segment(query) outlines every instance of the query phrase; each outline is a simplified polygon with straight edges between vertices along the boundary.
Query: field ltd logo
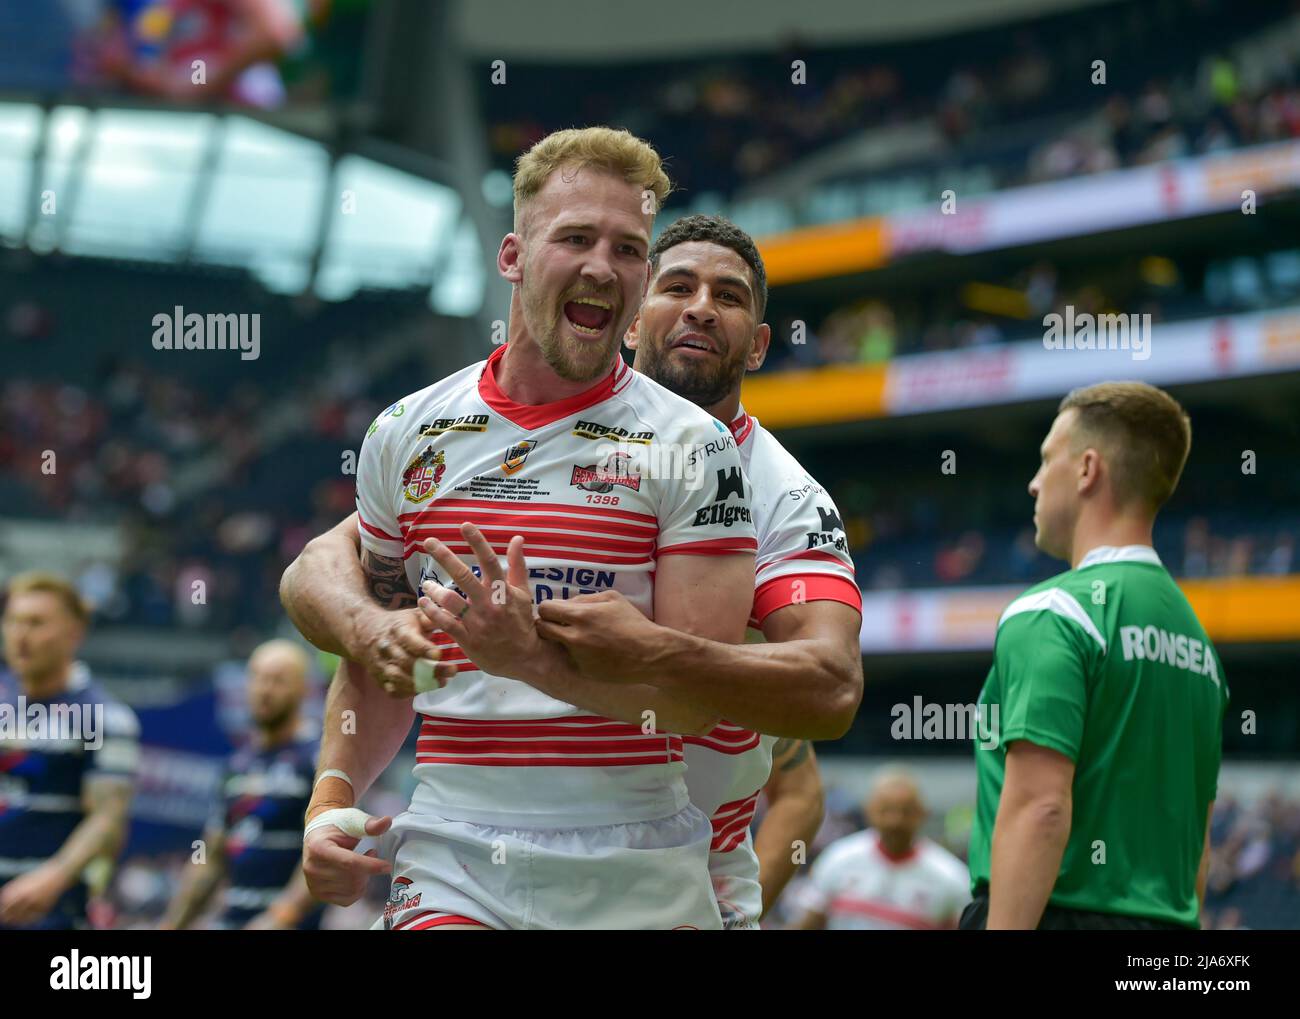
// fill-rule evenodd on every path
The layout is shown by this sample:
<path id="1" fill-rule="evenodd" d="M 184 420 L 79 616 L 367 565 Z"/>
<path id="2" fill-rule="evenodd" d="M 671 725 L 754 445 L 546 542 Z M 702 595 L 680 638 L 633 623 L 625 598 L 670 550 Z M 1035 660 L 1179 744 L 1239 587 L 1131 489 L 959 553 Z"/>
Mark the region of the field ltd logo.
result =
<path id="1" fill-rule="evenodd" d="M 1145 361 L 1150 357 L 1151 314 L 1106 314 L 1076 313 L 1073 305 L 1065 305 L 1065 315 L 1053 312 L 1044 316 L 1043 346 L 1049 350 L 1129 350 L 1134 361 Z"/>
<path id="2" fill-rule="evenodd" d="M 82 956 L 76 948 L 68 956 L 55 956 L 51 962 L 50 987 L 55 990 L 130 990 L 134 999 L 148 999 L 151 994 L 151 956 Z"/>
<path id="3" fill-rule="evenodd" d="M 239 350 L 241 360 L 256 360 L 260 355 L 260 314 L 213 314 L 185 313 L 182 306 L 175 306 L 172 314 L 160 313 L 152 318 L 153 331 L 152 346 L 158 350 Z"/>

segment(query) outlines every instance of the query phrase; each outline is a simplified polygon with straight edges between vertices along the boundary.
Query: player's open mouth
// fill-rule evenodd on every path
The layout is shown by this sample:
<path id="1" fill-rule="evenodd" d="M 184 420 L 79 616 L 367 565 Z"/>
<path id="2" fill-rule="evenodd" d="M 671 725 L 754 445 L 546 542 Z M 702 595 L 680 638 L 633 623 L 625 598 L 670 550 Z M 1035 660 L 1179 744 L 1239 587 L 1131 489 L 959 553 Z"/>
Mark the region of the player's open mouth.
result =
<path id="1" fill-rule="evenodd" d="M 696 354 L 717 354 L 718 352 L 714 344 L 706 337 L 701 334 L 685 334 L 672 342 L 670 350 L 687 350 L 692 351 Z"/>
<path id="2" fill-rule="evenodd" d="M 599 336 L 612 319 L 612 306 L 607 302 L 594 298 L 583 297 L 566 302 L 563 308 L 565 316 L 569 323 L 578 334 L 592 337 Z"/>

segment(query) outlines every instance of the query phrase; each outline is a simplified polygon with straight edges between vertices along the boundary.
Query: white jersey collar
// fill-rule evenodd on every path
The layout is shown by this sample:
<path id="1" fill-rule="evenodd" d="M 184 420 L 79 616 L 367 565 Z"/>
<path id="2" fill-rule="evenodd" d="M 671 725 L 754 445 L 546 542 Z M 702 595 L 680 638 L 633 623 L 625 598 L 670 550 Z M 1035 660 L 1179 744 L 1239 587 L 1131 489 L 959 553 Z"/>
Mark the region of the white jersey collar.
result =
<path id="1" fill-rule="evenodd" d="M 1082 569 L 1096 564 L 1123 562 L 1141 562 L 1159 566 L 1164 566 L 1153 547 L 1145 545 L 1130 545 L 1121 547 L 1113 546 L 1099 546 L 1088 552 L 1075 569 Z"/>

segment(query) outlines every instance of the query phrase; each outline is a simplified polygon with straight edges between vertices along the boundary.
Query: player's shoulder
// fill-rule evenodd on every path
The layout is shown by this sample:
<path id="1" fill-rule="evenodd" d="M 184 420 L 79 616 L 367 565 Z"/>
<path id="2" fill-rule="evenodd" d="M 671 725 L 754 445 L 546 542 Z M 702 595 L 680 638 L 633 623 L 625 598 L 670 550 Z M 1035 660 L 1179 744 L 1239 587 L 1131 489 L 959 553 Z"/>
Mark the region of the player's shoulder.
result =
<path id="1" fill-rule="evenodd" d="M 862 859 L 871 855 L 876 844 L 877 836 L 873 829 L 866 829 L 842 837 L 829 844 L 822 852 L 817 862 L 825 868 L 831 868 Z"/>
<path id="2" fill-rule="evenodd" d="M 946 848 L 929 838 L 923 837 L 918 840 L 919 857 L 928 868 L 946 878 L 954 879 L 963 884 L 969 880 L 967 866 L 954 854 Z"/>
<path id="3" fill-rule="evenodd" d="M 666 441 L 686 434 L 698 441 L 721 435 L 731 436 L 729 430 L 705 410 L 642 373 L 630 370 L 628 384 L 616 392 L 610 399 L 644 422 L 647 427 L 655 432 L 658 441 Z"/>
<path id="4" fill-rule="evenodd" d="M 814 512 L 811 508 L 817 501 L 833 509 L 833 502 L 828 492 L 789 450 L 755 418 L 750 416 L 751 434 L 748 439 L 749 451 L 746 468 L 758 494 L 774 505 L 794 510 L 804 509 L 810 514 Z"/>
<path id="5" fill-rule="evenodd" d="M 77 663 L 74 667 L 73 679 L 69 692 L 69 697 L 85 706 L 101 709 L 105 734 L 119 738 L 138 738 L 140 731 L 138 718 L 133 710 L 124 701 L 107 690 L 100 681 L 94 678 L 82 663 Z"/>
<path id="6" fill-rule="evenodd" d="M 381 431 L 386 433 L 405 432 L 421 427 L 431 415 L 436 416 L 441 409 L 450 407 L 466 396 L 477 392 L 478 381 L 486 362 L 479 361 L 395 401 L 378 414 L 366 432 L 367 439 Z"/>
<path id="7" fill-rule="evenodd" d="M 1081 579 L 1078 571 L 1068 570 L 1035 585 L 1010 602 L 1003 611 L 998 621 L 998 633 L 1001 637 L 1004 632 L 1041 629 L 1045 627 L 1076 631 L 1104 646 L 1105 641 L 1101 633 L 1103 622 L 1105 600 L 1096 599 L 1090 577 Z"/>

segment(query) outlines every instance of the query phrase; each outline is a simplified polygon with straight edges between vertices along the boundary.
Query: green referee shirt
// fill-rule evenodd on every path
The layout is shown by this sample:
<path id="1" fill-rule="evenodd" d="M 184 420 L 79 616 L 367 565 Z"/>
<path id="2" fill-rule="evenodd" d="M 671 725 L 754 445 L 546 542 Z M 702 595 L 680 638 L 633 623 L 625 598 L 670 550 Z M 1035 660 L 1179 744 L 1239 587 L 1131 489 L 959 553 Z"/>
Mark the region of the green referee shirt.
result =
<path id="1" fill-rule="evenodd" d="M 993 830 L 1004 780 L 1006 744 L 1021 739 L 1063 753 L 1075 763 L 1071 830 L 1050 902 L 1054 906 L 1143 917 L 1196 927 L 1199 913 L 1195 884 L 1204 840 L 1208 806 L 1216 796 L 1223 718 L 1229 696 L 1222 665 L 1187 600 L 1149 546 L 1094 548 L 1075 568 L 1037 585 L 1009 605 L 998 622 L 993 664 L 980 696 L 981 723 L 989 729 L 975 743 L 978 791 L 969 858 L 973 887 L 989 881 Z"/>

